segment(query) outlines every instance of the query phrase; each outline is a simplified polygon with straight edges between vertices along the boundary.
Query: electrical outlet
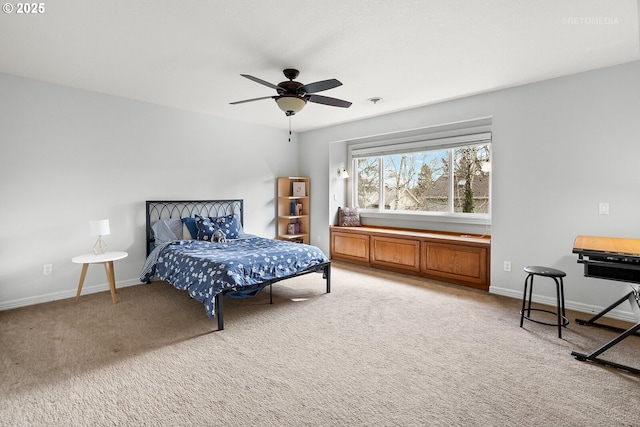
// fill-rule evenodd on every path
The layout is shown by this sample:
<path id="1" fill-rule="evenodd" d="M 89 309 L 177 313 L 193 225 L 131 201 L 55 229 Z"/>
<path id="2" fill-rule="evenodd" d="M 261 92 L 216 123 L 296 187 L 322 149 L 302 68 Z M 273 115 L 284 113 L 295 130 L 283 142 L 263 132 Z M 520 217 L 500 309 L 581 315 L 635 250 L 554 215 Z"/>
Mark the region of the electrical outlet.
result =
<path id="1" fill-rule="evenodd" d="M 43 275 L 52 275 L 53 273 L 53 265 L 51 264 L 45 264 L 43 268 Z"/>
<path id="2" fill-rule="evenodd" d="M 504 261 L 504 266 L 503 264 L 504 271 L 509 272 L 511 271 L 511 262 L 509 261 Z"/>

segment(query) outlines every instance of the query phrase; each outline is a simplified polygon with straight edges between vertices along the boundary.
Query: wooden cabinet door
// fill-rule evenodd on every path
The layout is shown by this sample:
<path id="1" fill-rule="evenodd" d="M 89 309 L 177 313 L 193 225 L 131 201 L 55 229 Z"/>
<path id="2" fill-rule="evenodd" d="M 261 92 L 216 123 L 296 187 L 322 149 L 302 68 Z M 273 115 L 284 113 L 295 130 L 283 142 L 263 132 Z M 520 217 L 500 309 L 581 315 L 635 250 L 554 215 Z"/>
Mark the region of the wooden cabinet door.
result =
<path id="1" fill-rule="evenodd" d="M 407 271 L 419 272 L 420 268 L 420 244 L 419 240 L 385 237 L 373 235 L 371 238 L 371 265 L 375 266 L 391 268 Z"/>
<path id="2" fill-rule="evenodd" d="M 476 285 L 477 288 L 485 289 L 487 284 L 486 282 L 487 272 L 487 249 L 479 247 L 456 245 L 451 245 L 444 243 L 427 242 L 422 243 L 423 254 L 421 265 L 421 269 L 424 274 L 449 279 L 455 279 Z"/>
<path id="3" fill-rule="evenodd" d="M 359 263 L 368 264 L 369 262 L 369 235 L 350 233 L 344 233 L 337 231 L 331 231 L 331 257 L 335 259 Z"/>

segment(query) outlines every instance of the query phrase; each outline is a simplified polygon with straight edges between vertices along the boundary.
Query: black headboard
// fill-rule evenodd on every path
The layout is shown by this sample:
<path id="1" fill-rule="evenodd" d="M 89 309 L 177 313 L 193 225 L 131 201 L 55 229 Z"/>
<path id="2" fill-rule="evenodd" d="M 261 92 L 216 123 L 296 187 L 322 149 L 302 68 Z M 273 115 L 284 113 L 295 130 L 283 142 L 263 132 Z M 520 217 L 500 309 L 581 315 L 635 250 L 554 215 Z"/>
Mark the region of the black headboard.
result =
<path id="1" fill-rule="evenodd" d="M 153 246 L 154 239 L 151 227 L 158 219 L 166 219 L 192 217 L 196 214 L 209 217 L 215 217 L 233 214 L 237 214 L 241 222 L 244 226 L 243 211 L 243 199 L 231 199 L 227 200 L 193 200 L 171 201 L 146 201 L 146 248 L 148 256 Z"/>

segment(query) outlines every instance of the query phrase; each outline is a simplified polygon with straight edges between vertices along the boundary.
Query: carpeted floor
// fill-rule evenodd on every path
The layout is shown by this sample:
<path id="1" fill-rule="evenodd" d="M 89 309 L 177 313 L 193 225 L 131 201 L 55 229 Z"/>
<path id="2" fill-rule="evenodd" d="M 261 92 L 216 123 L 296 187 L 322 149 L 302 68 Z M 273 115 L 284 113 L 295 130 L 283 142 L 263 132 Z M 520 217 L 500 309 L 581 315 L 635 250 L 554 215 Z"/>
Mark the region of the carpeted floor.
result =
<path id="1" fill-rule="evenodd" d="M 324 294 L 324 282 L 318 273 L 274 284 L 274 305 L 268 305 L 268 291 L 248 300 L 225 299 L 225 331 L 215 332 L 216 321 L 207 318 L 203 306 L 164 282 L 118 289 L 118 304 L 113 305 L 108 292 L 82 296 L 79 302 L 72 299 L 0 312 L 0 426 L 378 426 L 513 426 L 517 425 L 564 426 L 640 426 L 640 376 L 573 359 L 571 350 L 590 352 L 617 334 L 612 331 L 575 325 L 576 313 L 570 313 L 571 324 L 559 340 L 555 328 L 529 322 L 519 329 L 519 301 L 457 286 L 334 263 L 331 294 Z M 640 337 L 632 336 L 605 354 L 610 360 L 640 367 Z"/>

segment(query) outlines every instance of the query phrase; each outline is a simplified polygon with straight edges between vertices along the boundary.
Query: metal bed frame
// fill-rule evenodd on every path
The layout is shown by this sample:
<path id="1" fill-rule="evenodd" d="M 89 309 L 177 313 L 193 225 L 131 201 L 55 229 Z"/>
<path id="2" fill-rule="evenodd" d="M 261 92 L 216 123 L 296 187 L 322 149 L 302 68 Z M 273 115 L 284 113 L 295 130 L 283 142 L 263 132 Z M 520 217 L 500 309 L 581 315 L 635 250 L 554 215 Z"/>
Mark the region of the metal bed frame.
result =
<path id="1" fill-rule="evenodd" d="M 220 216 L 237 214 L 244 227 L 244 206 L 243 199 L 226 199 L 224 200 L 191 200 L 169 201 L 146 201 L 146 252 L 148 257 L 152 249 L 154 242 L 153 232 L 151 227 L 158 219 L 166 219 L 192 217 L 196 214 L 204 216 Z M 248 287 L 244 287 L 240 290 L 249 290 L 269 286 L 270 304 L 272 304 L 272 284 L 287 279 L 311 273 L 322 273 L 326 283 L 326 293 L 331 293 L 331 262 L 329 261 L 285 277 L 270 280 Z M 232 291 L 224 291 L 215 296 L 215 307 L 219 331 L 224 329 L 224 320 L 223 299 L 224 295 Z"/>

